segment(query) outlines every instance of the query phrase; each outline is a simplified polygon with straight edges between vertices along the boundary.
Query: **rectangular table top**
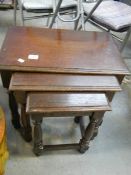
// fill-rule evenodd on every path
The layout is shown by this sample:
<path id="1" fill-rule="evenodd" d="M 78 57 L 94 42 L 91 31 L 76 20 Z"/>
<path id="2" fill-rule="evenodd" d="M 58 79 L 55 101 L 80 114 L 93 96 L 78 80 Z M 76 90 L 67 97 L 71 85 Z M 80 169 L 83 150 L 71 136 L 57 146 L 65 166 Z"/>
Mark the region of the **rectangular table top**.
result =
<path id="1" fill-rule="evenodd" d="M 24 71 L 43 72 L 75 73 L 90 74 L 118 74 L 123 75 L 130 74 L 117 48 L 110 35 L 106 33 L 94 32 L 74 31 L 66 30 L 50 29 L 26 27 L 13 27 L 9 29 L 3 44 L 0 54 L 0 70 Z M 32 55 L 38 56 L 38 59 L 29 59 L 30 55 L 32 58 Z"/>
<path id="2" fill-rule="evenodd" d="M 19 73 L 14 73 L 12 76 L 10 85 L 9 90 L 16 91 L 64 91 L 68 92 L 73 91 L 81 92 L 86 91 L 100 91 L 104 92 L 111 91 L 113 92 L 122 90 L 121 89 L 121 88 L 116 77 L 111 75 L 86 75 L 68 74 L 48 73 L 42 73 L 44 74 L 38 73 L 21 73 L 17 72 Z"/>
<path id="3" fill-rule="evenodd" d="M 59 117 L 58 113 L 59 114 L 63 113 L 62 114 L 66 113 L 67 116 L 69 116 L 69 112 L 72 112 L 74 115 L 76 111 L 76 115 L 81 112 L 86 112 L 97 111 L 104 111 L 111 110 L 111 108 L 107 98 L 105 94 L 103 93 L 79 93 L 74 93 L 70 92 L 66 93 L 57 92 L 45 92 L 47 93 L 41 92 L 43 93 L 28 93 L 27 100 L 26 112 L 33 113 L 42 113 L 46 114 L 47 113 L 51 113 L 50 117 L 53 117 L 56 112 Z"/>

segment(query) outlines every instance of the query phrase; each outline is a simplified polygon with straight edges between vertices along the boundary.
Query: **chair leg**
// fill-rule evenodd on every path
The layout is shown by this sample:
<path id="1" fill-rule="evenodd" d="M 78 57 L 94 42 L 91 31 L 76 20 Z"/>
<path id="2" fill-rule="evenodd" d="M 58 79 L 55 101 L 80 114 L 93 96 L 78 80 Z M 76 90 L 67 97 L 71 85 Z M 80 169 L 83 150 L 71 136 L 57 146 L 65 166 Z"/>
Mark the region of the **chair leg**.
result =
<path id="1" fill-rule="evenodd" d="M 129 30 L 128 30 L 126 35 L 124 39 L 121 47 L 120 50 L 122 52 L 128 41 L 129 37 L 131 33 L 131 28 L 130 26 Z"/>
<path id="2" fill-rule="evenodd" d="M 85 31 L 85 22 L 84 22 L 84 9 L 83 9 L 83 5 L 81 4 L 81 10 L 80 10 L 81 11 L 80 20 L 81 20 L 81 26 L 82 26 L 82 30 Z M 82 2 L 81 2 L 82 3 Z"/>
<path id="3" fill-rule="evenodd" d="M 42 117 L 36 116 L 33 115 L 32 118 L 34 126 L 34 146 L 33 151 L 35 155 L 40 156 L 43 151 L 43 147 L 42 136 L 42 130 L 41 126 L 42 122 Z"/>
<path id="4" fill-rule="evenodd" d="M 21 13 L 22 25 L 24 26 L 25 25 L 24 22 L 24 15 L 23 8 L 21 8 Z"/>
<path id="5" fill-rule="evenodd" d="M 50 18 L 51 14 L 49 14 L 49 16 L 47 18 L 46 26 L 49 26 Z"/>
<path id="6" fill-rule="evenodd" d="M 19 3 L 18 4 L 20 10 L 20 14 L 22 22 L 23 27 L 24 25 L 24 17 L 23 10 L 23 6 L 22 2 L 21 2 L 18 0 L 19 1 L 15 0 Z"/>
<path id="7" fill-rule="evenodd" d="M 14 0 L 14 24 L 16 27 L 16 17 L 17 13 L 16 15 L 17 11 L 17 0 Z"/>
<path id="8" fill-rule="evenodd" d="M 78 30 L 77 29 L 79 22 L 80 18 L 78 18 L 74 23 L 74 30 Z"/>
<path id="9" fill-rule="evenodd" d="M 77 29 L 79 23 L 80 17 L 75 21 L 74 22 L 74 30 L 78 30 Z M 75 18 L 77 16 L 77 12 L 75 12 Z"/>
<path id="10" fill-rule="evenodd" d="M 62 0 L 59 0 L 59 1 L 55 10 L 54 14 L 52 18 L 52 20 L 49 26 L 49 28 L 52 28 L 56 18 L 59 11 L 59 9 L 62 3 Z"/>

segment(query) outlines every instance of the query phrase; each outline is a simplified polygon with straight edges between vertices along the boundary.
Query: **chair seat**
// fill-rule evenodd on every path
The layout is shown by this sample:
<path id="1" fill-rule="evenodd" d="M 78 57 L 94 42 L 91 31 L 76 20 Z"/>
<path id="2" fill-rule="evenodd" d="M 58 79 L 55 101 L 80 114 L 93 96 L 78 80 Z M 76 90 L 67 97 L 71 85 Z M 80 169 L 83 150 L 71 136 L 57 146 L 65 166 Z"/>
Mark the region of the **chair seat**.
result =
<path id="1" fill-rule="evenodd" d="M 129 6 L 123 3 L 115 1 L 103 1 L 97 8 L 92 15 L 93 20 L 95 20 L 110 27 L 113 30 L 117 31 L 124 28 L 131 26 L 131 6 Z M 89 14 L 89 13 L 93 7 L 94 7 L 95 3 L 83 3 L 84 12 L 87 14 Z"/>
<path id="2" fill-rule="evenodd" d="M 34 0 L 25 0 L 27 1 L 23 2 L 23 7 L 28 10 L 34 10 L 38 9 L 36 10 L 40 9 L 38 10 L 47 9 L 53 9 L 53 1 L 55 0 L 36 0 L 38 1 Z M 74 0 L 64 0 L 62 3 L 61 8 L 66 8 L 70 7 L 78 5 L 76 4 L 78 3 Z"/>
<path id="3" fill-rule="evenodd" d="M 63 0 L 62 5 L 61 3 L 61 8 L 67 8 L 72 7 L 75 6 L 73 7 L 77 6 L 77 4 L 76 0 Z"/>
<path id="4" fill-rule="evenodd" d="M 33 10 L 38 9 L 53 9 L 52 0 L 36 0 L 38 1 L 34 0 L 25 0 L 27 1 L 23 1 L 23 7 L 28 10 L 28 9 L 32 10 L 31 9 Z"/>

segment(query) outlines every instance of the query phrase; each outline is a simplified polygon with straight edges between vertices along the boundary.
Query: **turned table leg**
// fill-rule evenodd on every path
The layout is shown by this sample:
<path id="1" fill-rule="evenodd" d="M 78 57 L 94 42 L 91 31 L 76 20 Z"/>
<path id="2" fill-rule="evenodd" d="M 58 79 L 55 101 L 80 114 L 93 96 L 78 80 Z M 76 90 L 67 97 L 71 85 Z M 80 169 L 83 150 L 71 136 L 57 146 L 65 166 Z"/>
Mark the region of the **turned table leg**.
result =
<path id="1" fill-rule="evenodd" d="M 90 115 L 90 121 L 94 114 L 95 115 L 99 116 L 98 117 L 98 120 L 95 126 L 93 134 L 91 138 L 92 141 L 98 134 L 99 127 L 102 125 L 103 121 L 104 111 L 103 113 L 101 112 L 102 113 L 96 112 L 91 114 L 93 115 L 91 117 Z"/>
<path id="2" fill-rule="evenodd" d="M 94 133 L 96 125 L 99 120 L 99 117 L 104 115 L 104 113 L 102 112 L 95 112 L 92 116 L 92 117 L 89 124 L 88 125 L 85 131 L 84 135 L 80 141 L 80 147 L 79 151 L 82 153 L 84 153 L 87 149 L 88 151 L 90 141 Z"/>
<path id="3" fill-rule="evenodd" d="M 75 116 L 74 118 L 74 122 L 78 124 L 79 123 L 82 116 Z"/>
<path id="4" fill-rule="evenodd" d="M 41 126 L 42 122 L 42 117 L 36 116 L 33 115 L 32 118 L 34 126 L 34 146 L 33 150 L 34 154 L 38 156 L 41 155 L 42 151 L 43 153 L 43 149 L 42 134 L 42 130 Z"/>

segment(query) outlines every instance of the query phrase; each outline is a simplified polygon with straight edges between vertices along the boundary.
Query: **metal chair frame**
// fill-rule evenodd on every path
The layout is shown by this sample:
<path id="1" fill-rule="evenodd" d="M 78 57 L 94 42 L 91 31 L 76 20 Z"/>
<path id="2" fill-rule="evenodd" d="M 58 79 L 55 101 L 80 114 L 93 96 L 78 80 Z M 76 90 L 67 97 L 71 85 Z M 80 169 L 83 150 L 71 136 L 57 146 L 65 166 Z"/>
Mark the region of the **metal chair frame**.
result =
<path id="1" fill-rule="evenodd" d="M 27 12 L 38 13 L 36 14 L 41 13 L 45 13 L 41 15 L 35 15 L 30 17 L 26 17 L 24 16 L 24 12 L 25 8 L 24 10 L 22 3 L 21 4 L 21 0 L 13 0 L 15 1 L 14 4 L 14 23 L 16 26 L 16 20 L 17 4 L 19 5 L 22 21 L 22 25 L 24 26 L 25 22 L 25 20 L 30 20 L 40 18 L 48 17 L 47 21 L 47 25 L 48 27 L 49 19 L 54 13 L 56 6 L 56 0 L 54 0 L 54 3 L 52 9 L 48 9 L 34 10 L 28 10 L 26 9 Z M 62 19 L 61 14 L 71 14 L 70 10 L 72 9 L 73 11 L 73 7 L 66 7 L 68 8 L 64 7 L 66 8 L 60 8 L 59 13 L 59 18 Z M 76 15 L 76 10 L 74 7 L 74 11 L 73 13 L 75 12 Z M 68 21 L 69 23 L 69 20 Z"/>
<path id="2" fill-rule="evenodd" d="M 30 20 L 39 18 L 43 18 L 48 16 L 48 17 L 52 16 L 50 15 L 53 14 L 53 9 L 48 9 L 34 10 L 26 10 L 26 11 L 34 13 L 43 13 L 45 14 L 30 16 L 32 17 L 24 17 L 24 10 L 25 10 L 21 1 L 22 0 L 13 0 L 15 1 L 14 4 L 14 24 L 16 25 L 17 16 L 16 18 L 17 14 L 17 4 L 19 7 L 22 20 L 22 24 L 24 27 L 25 23 L 25 20 Z M 47 25 L 48 23 L 49 18 L 47 21 Z"/>
<path id="3" fill-rule="evenodd" d="M 76 16 L 74 18 L 67 20 L 61 17 L 60 13 L 61 5 L 63 0 L 59 0 L 54 11 L 54 14 L 51 22 L 49 26 L 49 28 L 52 28 L 54 23 L 55 23 L 56 18 L 58 17 L 61 21 L 66 22 L 75 22 L 75 26 L 74 28 L 75 30 L 78 24 L 80 18 L 81 19 L 85 18 L 84 17 L 84 15 L 82 5 L 82 0 L 77 0 L 77 9 Z M 84 30 L 84 25 L 83 20 L 81 20 L 81 23 Z"/>
<path id="4" fill-rule="evenodd" d="M 104 0 L 98 0 L 97 2 L 92 9 L 88 15 L 86 15 L 83 23 L 85 24 L 87 21 L 94 25 L 100 29 L 106 31 L 106 32 L 110 32 L 112 34 L 112 36 L 122 42 L 122 44 L 120 50 L 122 52 L 127 43 L 131 33 L 131 26 L 123 28 L 122 30 L 118 30 L 118 31 L 116 29 L 116 31 L 109 27 L 103 24 L 97 23 L 97 22 L 93 20 L 92 15 L 97 8 L 102 2 Z M 127 31 L 125 38 L 123 40 L 117 36 L 112 33 L 111 32 L 112 31 L 118 32 L 122 32 Z M 81 30 L 83 28 L 82 25 L 80 25 L 77 30 Z"/>

